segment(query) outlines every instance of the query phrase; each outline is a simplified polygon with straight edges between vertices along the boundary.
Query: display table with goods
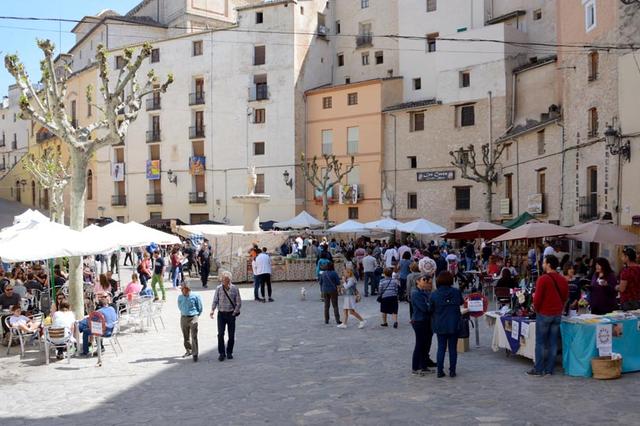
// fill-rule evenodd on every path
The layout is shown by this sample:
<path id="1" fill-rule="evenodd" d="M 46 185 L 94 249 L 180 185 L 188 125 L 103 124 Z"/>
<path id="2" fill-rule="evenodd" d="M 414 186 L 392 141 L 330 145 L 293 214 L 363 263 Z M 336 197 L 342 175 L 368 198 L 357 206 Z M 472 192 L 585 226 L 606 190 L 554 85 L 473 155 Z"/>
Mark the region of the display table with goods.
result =
<path id="1" fill-rule="evenodd" d="M 493 333 L 491 346 L 494 351 L 498 351 L 502 349 L 506 350 L 510 353 L 516 354 L 534 360 L 535 356 L 535 332 L 536 328 L 535 319 L 530 318 L 532 314 L 531 306 L 532 298 L 530 290 L 517 288 L 511 290 L 511 300 L 509 305 L 505 306 L 499 311 L 486 312 L 486 319 L 488 324 L 493 327 Z"/>
<path id="2" fill-rule="evenodd" d="M 271 256 L 272 266 L 271 282 L 290 281 L 316 281 L 316 261 L 315 257 L 299 258 L 291 256 L 286 257 L 280 256 Z M 250 258 L 245 256 L 233 258 L 233 264 L 230 269 L 233 275 L 235 282 L 252 282 L 253 278 Z M 344 258 L 340 255 L 334 255 L 334 263 L 336 272 L 341 276 L 345 266 Z M 223 260 L 222 265 L 226 270 L 228 263 Z"/>

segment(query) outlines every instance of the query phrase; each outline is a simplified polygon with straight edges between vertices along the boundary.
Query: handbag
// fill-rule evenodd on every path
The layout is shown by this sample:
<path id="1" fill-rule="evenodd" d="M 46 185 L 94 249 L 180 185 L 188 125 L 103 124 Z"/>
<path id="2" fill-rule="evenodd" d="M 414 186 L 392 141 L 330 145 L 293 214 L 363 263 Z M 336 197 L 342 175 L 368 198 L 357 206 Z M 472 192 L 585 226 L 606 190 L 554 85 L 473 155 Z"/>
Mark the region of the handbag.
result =
<path id="1" fill-rule="evenodd" d="M 470 325 L 471 323 L 469 314 L 464 314 L 466 315 L 461 316 L 458 329 L 458 338 L 469 338 L 470 336 Z"/>
<path id="2" fill-rule="evenodd" d="M 234 310 L 233 316 L 236 317 L 240 315 L 240 312 L 235 313 L 236 309 L 236 305 L 235 304 L 230 297 L 223 285 L 222 288 L 227 298 L 231 304 L 233 306 Z"/>

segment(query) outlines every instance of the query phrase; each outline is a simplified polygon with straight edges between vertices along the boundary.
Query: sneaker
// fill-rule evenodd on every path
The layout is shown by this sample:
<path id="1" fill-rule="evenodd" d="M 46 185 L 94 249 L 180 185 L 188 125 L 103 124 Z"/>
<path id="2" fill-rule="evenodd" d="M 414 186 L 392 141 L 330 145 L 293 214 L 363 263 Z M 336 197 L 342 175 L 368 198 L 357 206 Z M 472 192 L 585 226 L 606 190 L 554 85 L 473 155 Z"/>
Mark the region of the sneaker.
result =
<path id="1" fill-rule="evenodd" d="M 427 362 L 427 367 L 433 368 L 437 367 L 437 364 L 433 361 L 430 359 Z"/>
<path id="2" fill-rule="evenodd" d="M 525 373 L 529 376 L 536 377 L 543 377 L 545 373 L 537 372 L 534 367 L 533 369 L 530 370 Z"/>
<path id="3" fill-rule="evenodd" d="M 364 328 L 367 322 L 365 321 L 367 320 L 364 320 L 359 322 L 358 327 L 360 329 Z"/>
<path id="4" fill-rule="evenodd" d="M 268 298 L 268 302 L 274 302 L 274 299 L 270 298 Z"/>
<path id="5" fill-rule="evenodd" d="M 449 377 L 454 378 L 456 377 L 456 372 L 450 372 L 449 375 Z"/>
<path id="6" fill-rule="evenodd" d="M 428 374 L 433 373 L 433 370 L 429 370 L 427 367 L 426 369 L 420 370 L 420 375 L 422 376 L 426 376 Z"/>
<path id="7" fill-rule="evenodd" d="M 421 374 L 420 370 L 412 370 L 411 374 L 414 375 L 421 375 L 420 372 Z"/>
<path id="8" fill-rule="evenodd" d="M 394 322 L 393 327 L 393 328 L 397 329 L 398 327 L 398 322 Z"/>
<path id="9" fill-rule="evenodd" d="M 264 302 L 264 301 L 263 299 L 258 297 L 259 298 L 253 299 L 257 302 Z"/>
<path id="10" fill-rule="evenodd" d="M 233 358 L 233 355 L 231 354 L 227 354 L 227 357 L 226 358 L 230 360 L 234 359 Z"/>
<path id="11" fill-rule="evenodd" d="M 440 371 L 437 373 L 437 377 L 440 378 L 441 378 L 445 377 L 445 373 L 441 371 Z"/>
<path id="12" fill-rule="evenodd" d="M 347 328 L 347 325 L 343 323 L 342 323 L 336 326 L 338 327 L 336 328 L 345 329 Z"/>
<path id="13" fill-rule="evenodd" d="M 185 358 L 192 355 L 191 351 L 186 351 L 184 355 L 183 354 L 183 358 Z"/>
<path id="14" fill-rule="evenodd" d="M 383 323 L 379 325 L 382 327 L 388 327 L 388 323 Z"/>

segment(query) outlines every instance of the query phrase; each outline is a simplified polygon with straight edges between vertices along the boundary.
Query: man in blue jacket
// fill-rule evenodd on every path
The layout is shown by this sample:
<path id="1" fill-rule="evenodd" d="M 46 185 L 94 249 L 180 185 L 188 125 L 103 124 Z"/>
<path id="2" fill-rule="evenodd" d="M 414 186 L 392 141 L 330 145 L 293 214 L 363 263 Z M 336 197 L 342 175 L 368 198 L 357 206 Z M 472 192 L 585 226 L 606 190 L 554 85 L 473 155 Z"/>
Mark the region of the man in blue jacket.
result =
<path id="1" fill-rule="evenodd" d="M 446 271 L 439 274 L 436 282 L 437 286 L 436 291 L 431 294 L 431 300 L 432 324 L 433 332 L 437 334 L 438 340 L 437 365 L 438 377 L 444 377 L 444 359 L 447 348 L 449 349 L 449 367 L 450 377 L 456 377 L 457 349 L 457 342 L 461 319 L 460 307 L 464 302 L 461 294 L 459 290 L 452 287 L 454 278 L 450 272 Z"/>

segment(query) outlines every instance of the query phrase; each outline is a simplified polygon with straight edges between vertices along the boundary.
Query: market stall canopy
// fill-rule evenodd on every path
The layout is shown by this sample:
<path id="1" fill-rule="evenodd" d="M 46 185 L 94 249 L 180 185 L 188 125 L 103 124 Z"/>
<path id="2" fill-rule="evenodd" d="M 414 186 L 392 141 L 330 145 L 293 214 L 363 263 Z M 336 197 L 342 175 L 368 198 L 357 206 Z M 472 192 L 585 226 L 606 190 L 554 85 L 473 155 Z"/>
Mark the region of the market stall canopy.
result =
<path id="1" fill-rule="evenodd" d="M 421 218 L 400 225 L 398 228 L 399 231 L 407 233 L 411 233 L 424 235 L 441 234 L 446 232 L 445 228 L 441 226 L 431 222 L 423 218 Z"/>
<path id="2" fill-rule="evenodd" d="M 316 219 L 308 213 L 306 211 L 302 211 L 299 215 L 290 220 L 282 222 L 278 222 L 274 224 L 274 228 L 283 229 L 287 229 L 289 228 L 294 229 L 319 228 L 323 226 L 323 222 Z"/>
<path id="3" fill-rule="evenodd" d="M 14 217 L 14 224 L 26 222 L 34 222 L 38 223 L 43 222 L 48 222 L 51 220 L 47 216 L 36 210 L 28 209 L 23 213 Z"/>
<path id="4" fill-rule="evenodd" d="M 489 239 L 494 238 L 509 231 L 506 227 L 488 222 L 479 221 L 468 224 L 442 235 L 443 238 L 458 239 L 475 239 L 480 238 Z"/>
<path id="5" fill-rule="evenodd" d="M 142 247 L 154 243 L 161 245 L 181 244 L 181 242 L 178 236 L 166 233 L 143 225 L 136 222 L 131 222 L 124 224 L 117 222 L 113 222 L 97 230 L 90 227 L 85 228 L 84 232 L 94 232 L 106 240 L 114 243 L 118 247 Z"/>
<path id="6" fill-rule="evenodd" d="M 171 229 L 172 222 L 175 222 L 175 225 L 183 225 L 187 224 L 178 218 L 169 219 L 159 218 L 154 218 L 146 221 L 142 223 L 142 225 L 156 229 L 162 230 L 163 229 Z"/>
<path id="7" fill-rule="evenodd" d="M 178 226 L 177 233 L 185 238 L 189 238 L 193 235 L 224 235 L 232 233 L 239 233 L 243 232 L 243 225 L 238 226 L 221 224 L 217 225 L 213 224 L 201 224 L 199 225 L 186 225 Z"/>
<path id="8" fill-rule="evenodd" d="M 502 225 L 510 229 L 514 229 L 519 227 L 525 224 L 530 221 L 535 219 L 535 217 L 529 213 L 525 212 L 523 213 L 517 217 L 506 222 L 502 223 Z"/>
<path id="9" fill-rule="evenodd" d="M 568 236 L 568 238 L 579 241 L 599 243 L 603 244 L 626 245 L 636 245 L 640 244 L 640 239 L 637 235 L 627 231 L 611 223 L 600 221 L 594 221 L 574 226 L 568 229 L 579 233 Z"/>
<path id="10" fill-rule="evenodd" d="M 181 240 L 178 236 L 157 230 L 143 225 L 134 221 L 131 221 L 124 225 L 123 229 L 126 229 L 126 232 L 131 232 L 143 239 L 144 243 L 143 245 L 147 245 L 153 242 L 160 245 L 164 245 L 181 244 Z"/>
<path id="11" fill-rule="evenodd" d="M 117 245 L 92 237 L 89 233 L 85 234 L 72 230 L 66 226 L 53 222 L 31 222 L 27 227 L 0 241 L 0 256 L 4 261 L 13 262 L 33 261 L 46 259 L 97 254 L 114 250 Z"/>
<path id="12" fill-rule="evenodd" d="M 333 233 L 365 233 L 369 232 L 365 225 L 361 223 L 354 220 L 348 220 L 327 230 L 327 231 Z"/>
<path id="13" fill-rule="evenodd" d="M 538 222 L 530 222 L 508 232 L 503 234 L 498 237 L 493 239 L 492 242 L 533 239 L 549 237 L 557 237 L 578 233 L 568 228 L 548 223 Z"/>
<path id="14" fill-rule="evenodd" d="M 381 231 L 393 231 L 397 230 L 400 225 L 403 223 L 390 218 L 383 218 L 376 221 L 365 223 L 365 227 L 370 230 Z"/>

